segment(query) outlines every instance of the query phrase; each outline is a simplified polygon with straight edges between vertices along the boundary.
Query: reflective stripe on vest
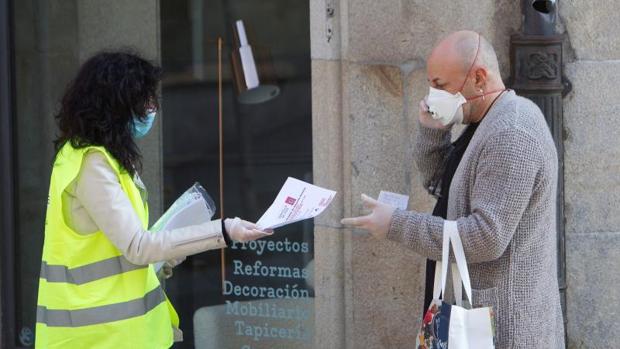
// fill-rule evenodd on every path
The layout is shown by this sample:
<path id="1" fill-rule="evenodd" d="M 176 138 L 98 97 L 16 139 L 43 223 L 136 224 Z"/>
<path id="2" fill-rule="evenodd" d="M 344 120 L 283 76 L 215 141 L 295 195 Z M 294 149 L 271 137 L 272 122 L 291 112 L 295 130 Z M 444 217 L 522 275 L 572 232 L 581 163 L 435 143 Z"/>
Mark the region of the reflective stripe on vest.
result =
<path id="1" fill-rule="evenodd" d="M 101 261 L 70 269 L 62 265 L 50 265 L 43 261 L 41 265 L 40 278 L 44 279 L 48 282 L 61 282 L 79 285 L 98 280 L 107 277 L 135 270 L 148 268 L 148 266 L 135 265 L 130 262 L 123 256 L 117 256 Z"/>
<path id="2" fill-rule="evenodd" d="M 70 310 L 48 309 L 43 306 L 37 306 L 37 322 L 43 323 L 50 327 L 76 327 L 92 325 L 116 321 L 123 320 L 138 316 L 144 315 L 166 300 L 163 290 L 158 286 L 143 297 L 130 301 L 113 304 L 90 308 L 75 310 Z"/>

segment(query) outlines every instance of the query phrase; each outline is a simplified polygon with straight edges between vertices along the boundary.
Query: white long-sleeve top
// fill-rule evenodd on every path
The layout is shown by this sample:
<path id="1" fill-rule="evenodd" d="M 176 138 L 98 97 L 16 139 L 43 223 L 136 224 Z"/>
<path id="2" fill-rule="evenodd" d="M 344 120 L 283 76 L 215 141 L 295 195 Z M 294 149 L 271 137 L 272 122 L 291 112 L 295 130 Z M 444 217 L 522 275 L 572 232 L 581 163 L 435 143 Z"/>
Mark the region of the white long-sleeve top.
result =
<path id="1" fill-rule="evenodd" d="M 221 220 L 216 220 L 199 225 L 153 233 L 143 229 L 142 224 L 120 184 L 119 179 L 103 154 L 93 149 L 85 155 L 79 175 L 66 189 L 63 195 L 63 213 L 68 226 L 80 234 L 91 234 L 101 230 L 132 264 L 143 265 L 163 261 L 182 259 L 187 256 L 208 250 L 227 247 L 223 236 Z M 144 197 L 146 192 L 137 176 L 136 182 Z"/>

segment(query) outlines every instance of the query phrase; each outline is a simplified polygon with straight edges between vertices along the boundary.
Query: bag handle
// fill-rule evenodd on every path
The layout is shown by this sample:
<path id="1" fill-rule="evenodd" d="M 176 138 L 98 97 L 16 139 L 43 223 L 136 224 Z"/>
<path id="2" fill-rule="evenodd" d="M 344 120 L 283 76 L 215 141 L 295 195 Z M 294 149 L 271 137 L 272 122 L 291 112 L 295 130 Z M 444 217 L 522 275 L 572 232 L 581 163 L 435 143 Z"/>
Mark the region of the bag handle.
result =
<path id="1" fill-rule="evenodd" d="M 452 246 L 456 262 L 456 271 L 453 265 L 453 277 L 455 292 L 455 298 L 457 298 L 457 306 L 461 301 L 462 297 L 461 288 L 461 283 L 463 284 L 466 294 L 468 300 L 471 305 L 472 294 L 470 278 L 461 239 L 458 230 L 458 226 L 456 221 L 444 221 L 443 234 L 442 261 L 438 261 L 435 270 L 435 277 L 433 298 L 438 300 L 440 296 L 445 294 L 445 288 L 447 279 L 450 245 Z"/>
<path id="2" fill-rule="evenodd" d="M 457 267 L 455 263 L 451 263 L 454 293 L 455 300 L 457 306 L 462 306 L 462 278 L 461 278 Z M 433 299 L 439 299 L 442 293 L 441 282 L 442 261 L 437 261 L 435 271 L 433 294 Z"/>
<path id="3" fill-rule="evenodd" d="M 454 296 L 456 303 L 457 306 L 463 307 L 462 300 L 462 291 L 463 289 L 462 284 L 462 280 L 459 274 L 458 269 L 455 263 L 451 263 L 452 278 L 453 282 L 453 286 Z"/>
<path id="4" fill-rule="evenodd" d="M 445 285 L 446 285 L 448 262 L 442 264 L 442 261 L 447 261 L 449 253 L 450 236 L 446 232 L 446 223 L 449 221 L 444 221 L 443 233 L 442 252 L 442 260 L 437 261 L 435 269 L 435 277 L 434 284 L 433 299 L 440 299 L 440 295 L 441 296 L 445 295 Z"/>

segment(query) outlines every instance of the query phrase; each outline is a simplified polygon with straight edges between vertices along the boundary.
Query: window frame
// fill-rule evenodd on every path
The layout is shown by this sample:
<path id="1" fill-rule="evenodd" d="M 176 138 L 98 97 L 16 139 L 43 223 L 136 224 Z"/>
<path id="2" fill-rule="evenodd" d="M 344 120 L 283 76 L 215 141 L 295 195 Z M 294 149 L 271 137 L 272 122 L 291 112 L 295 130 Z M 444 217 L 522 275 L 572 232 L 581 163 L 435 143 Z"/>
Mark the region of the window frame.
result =
<path id="1" fill-rule="evenodd" d="M 17 201 L 15 167 L 16 161 L 14 139 L 15 102 L 14 53 L 14 17 L 12 0 L 0 0 L 0 76 L 5 77 L 0 80 L 0 240 L 2 245 L 0 249 L 1 270 L 0 289 L 0 310 L 1 314 L 0 335 L 1 348 L 18 349 L 26 348 L 17 345 L 16 321 L 15 258 L 16 211 L 15 206 Z"/>

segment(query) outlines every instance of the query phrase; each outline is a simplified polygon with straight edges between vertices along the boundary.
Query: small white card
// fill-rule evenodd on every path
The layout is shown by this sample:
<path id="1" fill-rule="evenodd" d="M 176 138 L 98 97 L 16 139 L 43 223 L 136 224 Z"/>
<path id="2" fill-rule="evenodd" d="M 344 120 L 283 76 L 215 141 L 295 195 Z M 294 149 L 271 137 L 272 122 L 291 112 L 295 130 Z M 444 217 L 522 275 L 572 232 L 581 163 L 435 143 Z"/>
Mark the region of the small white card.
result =
<path id="1" fill-rule="evenodd" d="M 286 225 L 315 217 L 322 213 L 329 206 L 337 192 L 310 184 L 294 178 L 289 177 L 281 189 L 273 203 L 258 221 L 257 226 L 262 229 L 274 229 Z"/>
<path id="2" fill-rule="evenodd" d="M 401 210 L 407 210 L 409 198 L 409 196 L 401 194 L 391 192 L 387 191 L 381 191 L 378 197 L 377 201 L 388 204 Z"/>

